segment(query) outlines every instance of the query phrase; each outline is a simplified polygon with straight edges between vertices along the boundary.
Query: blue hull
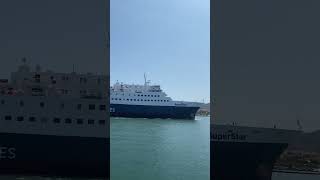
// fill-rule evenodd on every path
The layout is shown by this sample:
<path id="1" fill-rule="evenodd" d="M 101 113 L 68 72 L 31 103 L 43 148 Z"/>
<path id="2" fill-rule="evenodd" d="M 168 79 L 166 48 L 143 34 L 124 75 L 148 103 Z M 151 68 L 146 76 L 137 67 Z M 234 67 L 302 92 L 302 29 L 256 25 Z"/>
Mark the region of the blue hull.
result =
<path id="1" fill-rule="evenodd" d="M 211 179 L 216 180 L 243 180 L 271 180 L 272 176 L 272 172 L 273 166 L 276 160 L 287 147 L 287 144 L 280 144 L 258 143 L 231 142 L 223 142 L 211 141 L 211 148 L 210 153 L 211 159 L 210 163 Z"/>
<path id="2" fill-rule="evenodd" d="M 75 177 L 98 178 L 109 179 L 110 174 L 109 165 L 110 153 L 109 149 L 110 145 L 109 138 L 74 137 L 51 136 L 43 135 L 35 135 L 0 133 L 0 174 L 29 175 L 33 175 L 67 177 Z"/>
<path id="3" fill-rule="evenodd" d="M 166 106 L 156 106 L 134 105 L 130 105 L 114 104 L 110 104 L 110 113 L 112 117 L 117 117 L 138 118 L 155 118 L 168 119 L 166 118 L 175 119 L 189 119 L 193 120 L 195 119 L 195 115 L 199 108 L 200 107 L 188 107 Z"/>

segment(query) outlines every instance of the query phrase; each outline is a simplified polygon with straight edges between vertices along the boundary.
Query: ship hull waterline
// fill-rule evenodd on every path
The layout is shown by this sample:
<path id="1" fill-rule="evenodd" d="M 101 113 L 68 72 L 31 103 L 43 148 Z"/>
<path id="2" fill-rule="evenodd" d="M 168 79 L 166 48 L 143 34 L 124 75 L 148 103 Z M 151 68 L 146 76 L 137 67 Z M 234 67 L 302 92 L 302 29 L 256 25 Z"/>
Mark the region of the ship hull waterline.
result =
<path id="1" fill-rule="evenodd" d="M 110 173 L 109 167 L 110 151 L 110 138 L 75 137 L 65 136 L 39 135 L 5 133 L 0 133 L 0 174 L 5 175 L 41 176 L 62 177 L 100 178 L 109 179 Z"/>
<path id="2" fill-rule="evenodd" d="M 158 106 L 136 105 L 114 104 L 110 104 L 110 116 L 113 117 L 137 118 L 147 118 L 152 119 L 156 118 L 163 119 L 181 119 L 194 120 L 196 114 L 199 109 L 199 107 L 170 106 Z"/>

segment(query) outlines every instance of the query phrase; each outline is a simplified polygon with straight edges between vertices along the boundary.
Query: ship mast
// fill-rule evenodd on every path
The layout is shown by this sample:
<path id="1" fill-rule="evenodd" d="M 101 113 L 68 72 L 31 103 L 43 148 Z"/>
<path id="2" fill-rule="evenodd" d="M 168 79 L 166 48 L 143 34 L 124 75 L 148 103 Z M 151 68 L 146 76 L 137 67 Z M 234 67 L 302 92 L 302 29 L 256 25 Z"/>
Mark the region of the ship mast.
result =
<path id="1" fill-rule="evenodd" d="M 302 129 L 303 129 L 301 124 L 300 123 L 300 117 L 298 112 L 296 112 L 296 120 L 299 132 L 300 131 L 302 131 Z"/>
<path id="2" fill-rule="evenodd" d="M 146 73 L 144 73 L 144 79 L 145 83 L 144 83 L 146 87 L 147 85 Z"/>

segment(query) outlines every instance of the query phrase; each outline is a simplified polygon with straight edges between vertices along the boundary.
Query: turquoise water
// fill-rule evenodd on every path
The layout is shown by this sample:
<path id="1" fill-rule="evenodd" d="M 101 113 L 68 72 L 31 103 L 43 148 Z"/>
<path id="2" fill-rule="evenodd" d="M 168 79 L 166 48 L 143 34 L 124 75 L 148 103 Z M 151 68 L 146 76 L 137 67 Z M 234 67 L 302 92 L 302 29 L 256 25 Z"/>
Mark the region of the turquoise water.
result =
<path id="1" fill-rule="evenodd" d="M 210 173 L 209 175 L 210 163 L 209 124 L 209 117 L 197 117 L 195 121 L 189 120 L 153 119 L 145 119 L 111 118 L 111 180 L 146 180 L 150 179 L 157 180 L 210 180 Z"/>
<path id="2" fill-rule="evenodd" d="M 111 180 L 203 180 L 209 180 L 210 161 L 209 126 L 209 117 L 197 117 L 195 121 L 185 120 L 139 119 L 111 118 Z M 272 180 L 316 180 L 320 179 L 320 175 L 307 175 L 279 173 L 274 173 Z M 29 180 L 66 180 L 71 178 L 54 178 L 32 177 L 0 176 L 0 180 L 16 180 L 20 179 Z"/>

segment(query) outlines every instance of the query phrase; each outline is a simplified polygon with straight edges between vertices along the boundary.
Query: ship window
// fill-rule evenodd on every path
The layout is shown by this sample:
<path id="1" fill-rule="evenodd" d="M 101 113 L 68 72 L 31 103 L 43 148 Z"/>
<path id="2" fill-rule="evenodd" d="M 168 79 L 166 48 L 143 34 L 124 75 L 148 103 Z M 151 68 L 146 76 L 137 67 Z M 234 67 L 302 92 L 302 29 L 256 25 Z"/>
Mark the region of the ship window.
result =
<path id="1" fill-rule="evenodd" d="M 122 98 L 118 99 L 121 100 L 121 99 Z"/>
<path id="2" fill-rule="evenodd" d="M 100 105 L 100 110 L 106 110 L 106 105 Z"/>
<path id="3" fill-rule="evenodd" d="M 150 101 L 149 98 L 148 101 Z"/>
<path id="4" fill-rule="evenodd" d="M 129 101 L 129 99 L 126 100 Z"/>
<path id="5" fill-rule="evenodd" d="M 10 116 L 5 116 L 5 120 L 11 120 L 13 118 Z"/>
<path id="6" fill-rule="evenodd" d="M 44 107 L 44 102 L 41 102 L 40 105 L 40 107 Z"/>
<path id="7" fill-rule="evenodd" d="M 153 97 L 153 95 L 150 96 Z"/>
<path id="8" fill-rule="evenodd" d="M 114 99 L 117 100 L 117 98 Z"/>
<path id="9" fill-rule="evenodd" d="M 69 118 L 65 119 L 65 121 L 66 124 L 71 124 L 72 122 L 73 121 Z"/>
<path id="10" fill-rule="evenodd" d="M 99 120 L 99 124 L 102 125 L 106 124 L 105 123 L 105 120 Z"/>
<path id="11" fill-rule="evenodd" d="M 17 121 L 23 121 L 24 119 L 24 117 L 22 116 L 18 116 L 17 119 Z"/>
<path id="12" fill-rule="evenodd" d="M 94 104 L 90 104 L 89 106 L 89 110 L 95 110 L 95 105 Z"/>
<path id="13" fill-rule="evenodd" d="M 132 101 L 132 99 L 129 100 Z"/>
<path id="14" fill-rule="evenodd" d="M 31 122 L 35 122 L 36 121 L 35 117 L 30 117 L 29 120 Z"/>
<path id="15" fill-rule="evenodd" d="M 136 99 L 133 100 L 136 101 Z"/>
<path id="16" fill-rule="evenodd" d="M 88 120 L 88 124 L 94 124 L 94 120 L 90 119 Z"/>
<path id="17" fill-rule="evenodd" d="M 81 104 L 78 104 L 77 107 L 78 110 L 81 110 L 82 106 Z"/>
<path id="18" fill-rule="evenodd" d="M 54 118 L 54 123 L 60 123 L 60 119 L 58 118 Z"/>
<path id="19" fill-rule="evenodd" d="M 20 101 L 20 106 L 23 107 L 24 106 L 24 102 L 22 101 Z"/>
<path id="20" fill-rule="evenodd" d="M 77 119 L 77 124 L 83 124 L 83 119 Z"/>
<path id="21" fill-rule="evenodd" d="M 150 95 L 147 96 L 150 97 Z"/>
<path id="22" fill-rule="evenodd" d="M 46 123 L 47 122 L 47 118 L 43 117 L 42 119 L 41 117 L 41 122 Z"/>

